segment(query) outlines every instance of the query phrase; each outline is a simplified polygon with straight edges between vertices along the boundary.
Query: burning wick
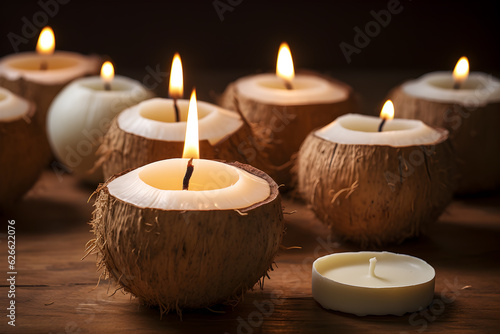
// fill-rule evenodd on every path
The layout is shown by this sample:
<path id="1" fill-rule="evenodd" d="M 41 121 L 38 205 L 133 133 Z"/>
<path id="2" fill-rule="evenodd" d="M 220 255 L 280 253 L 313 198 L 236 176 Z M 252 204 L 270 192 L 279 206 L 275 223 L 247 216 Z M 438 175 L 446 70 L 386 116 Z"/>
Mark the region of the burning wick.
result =
<path id="1" fill-rule="evenodd" d="M 382 120 L 378 128 L 378 132 L 382 132 L 385 124 L 388 119 L 393 119 L 394 117 L 394 106 L 391 100 L 387 100 L 383 106 L 381 111 L 380 116 Z"/>
<path id="2" fill-rule="evenodd" d="M 382 132 L 383 130 L 383 128 L 387 119 L 384 118 L 384 120 L 383 118 L 378 128 L 378 132 Z"/>
<path id="3" fill-rule="evenodd" d="M 290 81 L 285 80 L 285 86 L 287 90 L 292 90 L 293 88 L 293 87 Z"/>
<path id="4" fill-rule="evenodd" d="M 111 90 L 111 86 L 109 82 L 105 82 L 104 84 L 104 88 L 106 91 L 110 91 Z"/>
<path id="5" fill-rule="evenodd" d="M 188 162 L 186 172 L 183 181 L 183 190 L 188 190 L 189 186 L 189 182 L 192 176 L 194 169 L 194 167 L 192 163 L 193 159 L 194 158 L 190 158 L 190 159 Z"/>
<path id="6" fill-rule="evenodd" d="M 180 114 L 179 109 L 177 103 L 177 98 L 173 98 L 173 101 L 175 113 L 176 122 L 180 122 Z"/>
<path id="7" fill-rule="evenodd" d="M 48 69 L 48 65 L 47 61 L 42 61 L 40 64 L 40 70 L 44 71 Z"/>

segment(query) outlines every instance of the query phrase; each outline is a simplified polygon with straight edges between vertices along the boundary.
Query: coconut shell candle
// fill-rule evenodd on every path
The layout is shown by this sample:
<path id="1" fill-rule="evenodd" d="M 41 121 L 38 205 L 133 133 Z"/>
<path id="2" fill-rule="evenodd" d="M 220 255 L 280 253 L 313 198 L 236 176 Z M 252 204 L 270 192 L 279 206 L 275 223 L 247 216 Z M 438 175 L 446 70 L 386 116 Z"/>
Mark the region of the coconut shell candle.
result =
<path id="1" fill-rule="evenodd" d="M 102 67 L 101 76 L 87 77 L 76 80 L 63 89 L 55 99 L 50 107 L 47 118 L 47 129 L 49 141 L 53 152 L 59 160 L 79 177 L 90 182 L 96 183 L 104 181 L 101 168 L 93 169 L 97 159 L 96 152 L 104 135 L 110 126 L 112 120 L 120 111 L 145 99 L 150 98 L 152 94 L 139 82 L 122 76 L 114 76 L 114 70 L 111 62 L 105 62 Z"/>
<path id="2" fill-rule="evenodd" d="M 77 78 L 91 74 L 98 73 L 99 67 L 99 57 L 91 57 L 64 51 L 55 51 L 55 40 L 53 32 L 49 26 L 41 31 L 37 46 L 37 52 L 23 52 L 3 57 L 0 61 L 0 85 L 21 96 L 34 102 L 37 108 L 36 118 L 39 124 L 45 132 L 46 114 L 53 99 L 68 83 Z M 50 147 L 45 137 L 37 145 L 39 150 L 43 150 L 47 160 L 50 156 Z"/>
<path id="3" fill-rule="evenodd" d="M 34 104 L 16 95 L 4 88 L 0 88 L 0 164 L 2 167 L 2 171 L 0 179 L 0 210 L 6 208 L 13 202 L 21 197 L 25 192 L 31 188 L 36 181 L 46 162 L 46 158 L 38 145 L 44 138 L 44 134 L 35 117 L 36 113 L 36 108 Z"/>
<path id="4" fill-rule="evenodd" d="M 331 79 L 312 74 L 300 74 L 295 75 L 290 51 L 287 44 L 283 43 L 280 49 L 277 62 L 277 74 L 262 74 L 245 77 L 238 80 L 228 86 L 221 100 L 221 104 L 226 108 L 240 112 L 252 126 L 257 137 L 260 141 L 262 148 L 259 152 L 272 168 L 265 170 L 278 182 L 290 186 L 291 177 L 290 170 L 293 164 L 293 158 L 305 138 L 312 130 L 325 125 L 329 123 L 339 116 L 351 112 L 355 112 L 357 108 L 351 88 L 345 84 Z"/>
<path id="5" fill-rule="evenodd" d="M 178 157 L 182 154 L 188 106 L 188 100 L 177 100 L 178 109 L 180 114 L 180 121 L 176 123 L 174 105 L 171 99 L 154 98 L 140 103 L 123 111 L 114 119 L 110 128 L 104 137 L 98 152 L 100 156 L 99 163 L 102 167 L 105 178 L 127 169 L 134 168 L 159 160 Z M 203 158 L 231 161 L 237 160 L 247 162 L 259 167 L 259 158 L 254 155 L 245 155 L 239 148 L 241 144 L 247 142 L 251 145 L 252 132 L 249 126 L 236 114 L 211 104 L 200 101 L 198 105 L 200 119 L 199 126 L 201 153 Z"/>
<path id="6" fill-rule="evenodd" d="M 92 224 L 95 237 L 88 251 L 96 250 L 98 255 L 98 267 L 105 267 L 105 274 L 113 277 L 124 290 L 135 295 L 145 304 L 159 306 L 163 312 L 175 310 L 179 313 L 182 309 L 207 307 L 213 304 L 238 301 L 244 292 L 265 276 L 271 267 L 280 244 L 284 227 L 281 205 L 277 184 L 266 174 L 248 165 L 236 163 L 227 164 L 198 158 L 198 152 L 195 126 L 189 115 L 183 159 L 169 159 L 155 162 L 121 174 L 116 175 L 98 188 Z M 190 115 L 196 112 L 193 102 L 188 110 Z"/>
<path id="7" fill-rule="evenodd" d="M 339 238 L 353 241 L 362 245 L 379 245 L 392 242 L 400 242 L 408 238 L 417 236 L 424 231 L 426 226 L 437 219 L 451 199 L 454 182 L 454 164 L 455 160 L 446 130 L 432 128 L 417 120 L 394 119 L 386 122 L 382 132 L 378 132 L 381 122 L 377 117 L 349 114 L 341 117 L 325 127 L 310 134 L 300 149 L 298 160 L 298 188 L 303 197 L 312 207 L 319 219 L 329 226 L 333 234 Z"/>
<path id="8" fill-rule="evenodd" d="M 159 160 L 180 157 L 183 151 L 189 100 L 182 100 L 183 88 L 182 67 L 180 57 L 176 54 L 173 61 L 169 89 L 169 95 L 171 99 L 156 98 L 145 101 L 125 110 L 114 119 L 110 129 L 104 137 L 103 142 L 98 152 L 100 156 L 98 165 L 102 165 L 105 178 L 128 169 L 138 167 Z M 248 150 L 254 147 L 252 130 L 239 115 L 216 106 L 205 102 L 198 102 L 200 146 L 203 158 L 246 162 L 260 169 L 265 164 L 255 153 L 256 149 Z"/>
<path id="9" fill-rule="evenodd" d="M 500 123 L 500 83 L 498 79 L 484 73 L 476 72 L 468 73 L 468 62 L 464 58 L 458 63 L 453 75 L 449 72 L 435 72 L 427 74 L 418 79 L 406 82 L 392 91 L 390 97 L 399 111 L 398 116 L 405 118 L 419 119 L 430 125 L 445 128 L 450 131 L 450 139 L 455 148 L 458 162 L 459 180 L 457 192 L 462 194 L 495 189 L 500 186 L 500 155 L 492 152 L 500 152 L 500 133 L 497 128 Z"/>

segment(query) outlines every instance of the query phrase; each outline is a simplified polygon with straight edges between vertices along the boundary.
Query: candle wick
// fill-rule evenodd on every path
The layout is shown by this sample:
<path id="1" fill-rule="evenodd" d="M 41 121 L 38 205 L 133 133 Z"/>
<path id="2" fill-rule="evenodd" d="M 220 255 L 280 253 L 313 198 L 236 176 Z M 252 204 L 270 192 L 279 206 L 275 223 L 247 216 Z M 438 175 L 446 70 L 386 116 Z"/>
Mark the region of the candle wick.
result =
<path id="1" fill-rule="evenodd" d="M 453 87 L 454 90 L 456 90 L 460 89 L 461 83 L 457 81 L 455 81 Z"/>
<path id="2" fill-rule="evenodd" d="M 369 259 L 370 264 L 369 267 L 369 276 L 374 277 L 376 277 L 375 272 L 375 267 L 377 262 L 377 258 L 375 257 Z"/>
<path id="3" fill-rule="evenodd" d="M 175 112 L 175 116 L 176 122 L 180 122 L 180 114 L 179 109 L 177 103 L 177 98 L 173 98 L 174 108 Z"/>
<path id="4" fill-rule="evenodd" d="M 111 89 L 111 84 L 109 82 L 105 82 L 104 84 L 104 88 L 106 91 L 110 91 Z"/>
<path id="5" fill-rule="evenodd" d="M 183 181 L 183 190 L 188 190 L 189 186 L 189 182 L 193 173 L 194 169 L 194 167 L 192 163 L 193 159 L 192 157 L 188 162 L 186 172 Z"/>
<path id="6" fill-rule="evenodd" d="M 378 128 L 378 132 L 382 132 L 383 130 L 384 125 L 386 121 L 386 120 L 387 119 L 383 118 Z"/>
<path id="7" fill-rule="evenodd" d="M 291 81 L 287 80 L 284 80 L 285 86 L 287 90 L 292 90 L 293 88 L 292 83 L 291 85 Z"/>
<path id="8" fill-rule="evenodd" d="M 40 66 L 40 70 L 42 70 L 43 71 L 48 69 L 48 65 L 47 61 L 43 61 L 45 60 L 41 61 Z"/>

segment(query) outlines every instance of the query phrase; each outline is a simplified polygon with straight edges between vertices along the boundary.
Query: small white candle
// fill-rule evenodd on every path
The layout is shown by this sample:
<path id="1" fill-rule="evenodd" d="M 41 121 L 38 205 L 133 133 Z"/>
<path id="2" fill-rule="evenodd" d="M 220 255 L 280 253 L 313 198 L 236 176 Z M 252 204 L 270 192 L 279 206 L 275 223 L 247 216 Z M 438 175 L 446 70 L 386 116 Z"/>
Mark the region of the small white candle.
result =
<path id="1" fill-rule="evenodd" d="M 177 100 L 180 113 L 180 122 L 176 122 L 173 102 L 171 99 L 155 98 L 142 102 L 123 111 L 118 117 L 118 125 L 123 131 L 150 139 L 168 141 L 183 142 L 185 138 L 187 113 L 189 100 Z M 199 100 L 198 104 L 199 120 L 199 130 L 200 140 L 208 140 L 211 144 L 215 144 L 227 136 L 238 130 L 243 123 L 240 117 L 236 114 L 223 109 L 219 107 Z"/>
<path id="2" fill-rule="evenodd" d="M 182 190 L 182 183 L 186 169 L 188 159 L 168 159 L 149 164 L 134 170 L 110 182 L 108 186 L 110 193 L 118 198 L 142 208 L 154 208 L 168 210 L 216 210 L 239 209 L 249 207 L 266 199 L 270 194 L 270 188 L 268 182 L 241 169 L 219 162 L 202 159 L 193 159 L 194 171 L 189 184 L 189 190 Z"/>
<path id="3" fill-rule="evenodd" d="M 428 126 L 421 121 L 417 120 L 403 119 L 396 119 L 388 120 L 384 126 L 383 132 L 377 132 L 381 121 L 380 117 L 355 114 L 348 114 L 339 117 L 333 122 L 319 130 L 316 131 L 316 135 L 326 140 L 337 143 L 344 144 L 375 145 L 386 145 L 395 147 L 406 146 L 422 145 L 435 143 L 438 139 L 442 137 L 442 132 Z"/>
<path id="4" fill-rule="evenodd" d="M 402 85 L 403 92 L 411 96 L 431 101 L 443 103 L 454 103 L 468 107 L 481 106 L 500 101 L 500 81 L 492 76 L 479 72 L 473 72 L 469 74 L 469 65 L 466 57 L 462 57 L 458 62 L 453 72 L 435 72 L 429 73 L 415 80 L 409 81 Z"/>
<path id="5" fill-rule="evenodd" d="M 124 109 L 152 96 L 139 82 L 122 76 L 115 76 L 111 79 L 94 76 L 75 80 L 61 91 L 50 106 L 47 118 L 47 129 L 49 142 L 53 151 L 57 158 L 72 170 L 84 178 L 92 182 L 101 182 L 102 178 L 100 170 L 90 176 L 89 172 L 94 166 L 96 159 L 95 153 L 100 143 L 100 139 L 106 132 L 114 116 Z M 110 90 L 106 90 L 105 86 L 106 82 L 110 85 Z"/>
<path id="6" fill-rule="evenodd" d="M 282 105 L 303 105 L 327 103 L 333 103 L 345 100 L 349 97 L 349 92 L 345 87 L 326 80 L 320 77 L 306 74 L 296 74 L 294 78 L 290 81 L 292 85 L 293 89 L 287 89 L 283 79 L 274 74 L 266 73 L 245 77 L 237 80 L 235 84 L 239 94 L 247 98 L 268 104 Z"/>
<path id="7" fill-rule="evenodd" d="M 426 307 L 431 303 L 434 295 L 435 273 L 434 268 L 421 259 L 406 255 L 387 252 L 347 252 L 328 255 L 318 259 L 313 263 L 312 274 L 312 291 L 314 299 L 325 308 L 360 315 L 402 315 L 408 312 L 413 312 Z"/>
<path id="8" fill-rule="evenodd" d="M 0 75 L 9 80 L 17 80 L 21 78 L 28 81 L 40 84 L 53 85 L 65 83 L 77 78 L 94 72 L 98 66 L 98 61 L 97 57 L 90 57 L 71 52 L 61 51 L 54 52 L 55 46 L 55 40 L 53 32 L 50 27 L 45 27 L 42 31 L 39 38 L 37 46 L 37 52 L 26 52 L 9 55 L 0 60 Z"/>
<path id="9" fill-rule="evenodd" d="M 349 97 L 349 92 L 346 87 L 324 79 L 318 76 L 303 74 L 295 74 L 291 51 L 286 43 L 282 43 L 279 50 L 276 69 L 276 74 L 267 73 L 245 77 L 237 80 L 235 84 L 239 94 L 243 97 L 263 103 L 267 104 L 284 106 L 289 105 L 302 105 L 332 103 L 339 102 L 345 100 Z"/>

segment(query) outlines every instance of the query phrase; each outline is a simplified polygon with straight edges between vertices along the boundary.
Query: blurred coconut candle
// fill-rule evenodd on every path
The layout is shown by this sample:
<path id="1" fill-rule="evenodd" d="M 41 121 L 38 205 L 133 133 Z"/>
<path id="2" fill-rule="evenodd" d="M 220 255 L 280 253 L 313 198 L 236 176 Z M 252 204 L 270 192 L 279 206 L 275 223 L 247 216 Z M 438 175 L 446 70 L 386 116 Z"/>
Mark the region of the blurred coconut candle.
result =
<path id="1" fill-rule="evenodd" d="M 170 78 L 169 93 L 171 99 L 155 98 L 142 102 L 123 111 L 115 118 L 98 151 L 99 163 L 102 167 L 106 178 L 125 170 L 138 167 L 159 160 L 181 156 L 183 149 L 189 101 L 183 98 L 183 88 L 182 65 L 180 57 L 177 53 L 172 63 L 172 69 Z M 263 163 L 257 155 L 257 150 L 254 146 L 253 135 L 250 127 L 237 114 L 206 102 L 201 101 L 197 103 L 199 116 L 199 129 L 201 152 L 203 158 L 245 162 L 261 169 Z"/>
<path id="2" fill-rule="evenodd" d="M 353 96 L 352 89 L 344 83 L 314 74 L 295 74 L 291 51 L 286 43 L 282 43 L 277 58 L 276 74 L 267 73 L 243 77 L 228 86 L 221 100 L 222 106 L 240 112 L 255 129 L 262 146 L 261 154 L 265 157 L 273 168 L 267 171 L 280 183 L 289 183 L 292 156 L 296 153 L 305 137 L 315 128 L 326 125 L 339 116 L 351 112 L 356 112 L 357 108 Z"/>
<path id="3" fill-rule="evenodd" d="M 240 299 L 242 294 L 253 287 L 271 268 L 282 238 L 284 227 L 280 198 L 277 184 L 263 172 L 248 165 L 237 163 L 224 163 L 199 158 L 197 107 L 194 90 L 189 107 L 182 159 L 178 158 L 158 161 L 124 173 L 117 174 L 98 189 L 92 226 L 95 236 L 88 251 L 96 251 L 98 255 L 98 266 L 105 269 L 125 291 L 132 293 L 147 305 L 160 306 L 162 312 L 174 310 L 180 313 L 183 309 L 202 308 L 219 303 L 233 303 Z M 135 277 L 126 281 L 121 277 Z M 120 273 L 115 273 L 118 266 Z"/>
<path id="4" fill-rule="evenodd" d="M 392 91 L 390 95 L 398 109 L 400 117 L 407 118 L 419 119 L 430 125 L 446 128 L 450 131 L 450 138 L 456 150 L 459 174 L 459 185 L 457 191 L 461 193 L 470 193 L 498 188 L 500 184 L 500 155 L 491 152 L 500 152 L 500 133 L 496 127 L 500 122 L 500 80 L 490 75 L 479 72 L 469 72 L 469 64 L 467 58 L 463 57 L 458 61 L 453 72 L 435 72 L 427 74 L 417 79 L 406 82 Z"/>
<path id="5" fill-rule="evenodd" d="M 99 73 L 99 58 L 95 56 L 86 56 L 76 53 L 64 51 L 55 51 L 55 38 L 51 27 L 45 27 L 41 32 L 37 43 L 36 52 L 25 52 L 9 55 L 0 59 L 0 85 L 21 96 L 34 102 L 38 110 L 33 121 L 45 131 L 47 111 L 52 101 L 65 85 L 77 78 L 91 74 Z M 50 148 L 45 135 L 37 145 L 38 149 L 44 152 L 47 162 L 51 157 Z"/>
<path id="6" fill-rule="evenodd" d="M 2 172 L 0 176 L 0 211 L 7 208 L 33 186 L 46 163 L 45 157 L 38 145 L 45 137 L 41 128 L 37 126 L 34 120 L 36 112 L 36 108 L 34 104 L 15 94 L 4 88 L 0 88 L 0 163 Z"/>
<path id="7" fill-rule="evenodd" d="M 393 119 L 394 111 L 392 103 L 388 100 L 381 113 L 381 118 L 352 114 L 342 116 L 330 124 L 310 134 L 303 143 L 298 156 L 298 188 L 302 196 L 312 207 L 319 219 L 329 226 L 336 237 L 353 241 L 362 245 L 378 245 L 394 242 L 400 242 L 411 237 L 418 236 L 426 226 L 437 219 L 451 199 L 454 183 L 454 158 L 451 146 L 448 140 L 448 131 L 429 127 L 419 120 Z"/>
<path id="8" fill-rule="evenodd" d="M 102 171 L 99 167 L 93 170 L 96 159 L 95 153 L 109 127 L 114 116 L 123 110 L 141 101 L 151 97 L 151 93 L 144 88 L 139 82 L 122 76 L 115 76 L 113 65 L 109 62 L 105 62 L 102 67 L 101 76 L 82 78 L 74 81 L 62 90 L 50 107 L 47 118 L 47 129 L 49 141 L 55 156 L 67 167 L 77 175 L 86 180 L 94 183 L 103 181 Z"/>
<path id="9" fill-rule="evenodd" d="M 360 316 L 369 315 L 403 315 L 409 312 L 415 312 L 425 308 L 430 305 L 434 297 L 435 275 L 434 268 L 424 261 L 418 258 L 406 255 L 387 252 L 347 252 L 328 255 L 318 259 L 313 263 L 312 274 L 312 292 L 314 299 L 325 308 L 355 314 Z"/>

